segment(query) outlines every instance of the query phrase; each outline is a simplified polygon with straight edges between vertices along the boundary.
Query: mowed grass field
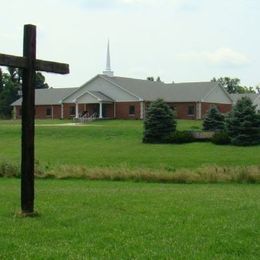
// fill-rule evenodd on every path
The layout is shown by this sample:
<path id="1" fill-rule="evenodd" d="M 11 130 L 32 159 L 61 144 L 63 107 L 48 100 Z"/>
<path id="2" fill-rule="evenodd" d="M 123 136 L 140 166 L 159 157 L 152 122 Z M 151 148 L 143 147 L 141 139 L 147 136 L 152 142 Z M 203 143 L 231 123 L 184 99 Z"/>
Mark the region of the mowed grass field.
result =
<path id="1" fill-rule="evenodd" d="M 64 123 L 71 123 L 71 121 L 49 120 L 40 120 L 36 122 L 36 158 L 41 164 L 53 167 L 63 165 L 81 165 L 89 167 L 114 167 L 165 169 L 194 168 L 208 165 L 231 166 L 237 166 L 260 165 L 260 146 L 246 147 L 224 146 L 218 146 L 211 143 L 195 143 L 179 145 L 167 144 L 142 144 L 143 122 L 126 120 L 96 121 L 83 126 L 65 126 Z M 20 121 L 0 121 L 0 160 L 5 160 L 19 163 L 20 157 Z M 178 120 L 178 130 L 191 129 L 201 129 L 201 121 L 192 121 Z"/>
<path id="2" fill-rule="evenodd" d="M 15 215 L 19 208 L 19 189 L 20 183 L 18 179 L 0 178 L 0 259 L 260 259 L 260 190 L 258 185 L 238 184 L 162 184 L 74 180 L 36 180 L 36 208 L 41 216 L 33 218 L 22 218 Z"/>
<path id="3" fill-rule="evenodd" d="M 37 218 L 22 218 L 17 214 L 20 210 L 20 180 L 16 178 L 0 178 L 0 259 L 260 259 L 260 189 L 258 184 L 170 184 L 137 182 L 95 181 L 79 179 L 62 180 L 48 179 L 36 179 L 35 186 L 36 193 L 35 208 L 40 214 Z M 216 146 L 210 143 L 196 143 L 181 145 L 150 145 L 141 143 L 143 126 L 141 121 L 121 121 L 97 121 L 84 126 L 71 126 L 69 121 L 36 121 L 36 157 L 42 164 L 52 168 L 68 165 L 76 166 L 80 165 L 91 168 L 109 167 L 113 170 L 118 168 L 137 169 L 170 170 L 184 168 L 193 169 L 204 165 L 237 166 L 259 165 L 260 147 Z M 0 121 L 0 160 L 19 164 L 20 156 L 20 121 Z M 199 129 L 202 123 L 198 121 L 178 121 L 178 129 Z"/>

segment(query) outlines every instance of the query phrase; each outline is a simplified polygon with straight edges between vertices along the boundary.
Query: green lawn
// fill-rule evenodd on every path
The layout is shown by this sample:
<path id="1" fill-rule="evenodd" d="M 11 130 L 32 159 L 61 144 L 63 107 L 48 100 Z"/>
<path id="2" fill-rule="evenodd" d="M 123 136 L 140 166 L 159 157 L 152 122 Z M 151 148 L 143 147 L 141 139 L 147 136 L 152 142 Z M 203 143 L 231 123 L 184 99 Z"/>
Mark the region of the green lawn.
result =
<path id="1" fill-rule="evenodd" d="M 126 259 L 260 259 L 260 190 L 258 185 L 224 185 L 220 184 L 202 185 L 153 184 L 143 183 L 74 180 L 36 180 L 36 207 L 41 215 L 35 218 L 24 218 L 16 217 L 14 213 L 19 210 L 19 192 L 20 183 L 18 179 L 10 179 L 0 178 L 0 259 Z"/>
<path id="2" fill-rule="evenodd" d="M 143 123 L 140 121 L 121 120 L 107 121 L 96 121 L 84 126 L 59 126 L 59 124 L 72 123 L 69 121 L 53 120 L 55 121 L 39 121 L 36 121 L 36 157 L 41 163 L 53 167 L 65 164 L 72 165 L 82 165 L 90 167 L 116 167 L 141 168 L 165 169 L 194 168 L 212 164 L 221 166 L 250 165 L 259 165 L 260 161 L 260 146 L 249 147 L 219 146 L 209 143 L 195 143 L 180 145 L 160 145 L 142 144 Z M 15 162 L 19 162 L 20 158 L 20 121 L 0 121 L 0 159 Z M 202 126 L 200 121 L 196 121 L 178 120 L 178 129 L 198 129 Z"/>

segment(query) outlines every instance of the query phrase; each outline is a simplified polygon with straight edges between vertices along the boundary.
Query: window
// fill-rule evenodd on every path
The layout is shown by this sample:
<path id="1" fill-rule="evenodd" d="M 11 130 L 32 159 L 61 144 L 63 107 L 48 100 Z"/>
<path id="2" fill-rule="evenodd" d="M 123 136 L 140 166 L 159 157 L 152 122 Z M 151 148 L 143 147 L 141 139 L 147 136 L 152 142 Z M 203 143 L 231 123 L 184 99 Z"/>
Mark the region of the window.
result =
<path id="1" fill-rule="evenodd" d="M 130 105 L 129 108 L 129 115 L 134 115 L 135 113 L 135 106 L 134 105 Z"/>
<path id="2" fill-rule="evenodd" d="M 218 108 L 217 105 L 214 104 L 210 104 L 209 108 L 211 109 L 214 108 Z"/>
<path id="3" fill-rule="evenodd" d="M 190 115 L 191 116 L 195 114 L 195 109 L 194 105 L 189 105 L 188 108 L 188 115 Z"/>
<path id="4" fill-rule="evenodd" d="M 71 116 L 75 115 L 75 106 L 71 106 L 69 110 L 69 112 Z"/>
<path id="5" fill-rule="evenodd" d="M 176 106 L 170 106 L 171 110 L 176 111 L 177 111 L 177 110 Z"/>
<path id="6" fill-rule="evenodd" d="M 47 107 L 49 108 L 46 108 L 46 116 L 51 116 L 51 111 L 52 113 L 51 108 Z"/>
<path id="7" fill-rule="evenodd" d="M 22 109 L 20 107 L 19 112 L 19 116 L 22 116 Z"/>

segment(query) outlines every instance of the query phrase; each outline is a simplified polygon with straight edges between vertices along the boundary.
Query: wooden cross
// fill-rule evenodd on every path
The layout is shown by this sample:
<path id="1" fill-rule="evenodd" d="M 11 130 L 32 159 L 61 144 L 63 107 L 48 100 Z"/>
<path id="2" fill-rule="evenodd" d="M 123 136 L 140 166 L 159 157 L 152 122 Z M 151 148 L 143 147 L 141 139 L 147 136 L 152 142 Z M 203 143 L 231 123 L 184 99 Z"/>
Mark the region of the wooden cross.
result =
<path id="1" fill-rule="evenodd" d="M 23 57 L 21 57 L 10 55 L 0 54 L 0 65 L 13 67 L 22 69 L 22 92 L 23 96 L 22 105 L 22 145 L 21 168 L 21 213 L 26 216 L 34 214 L 34 143 L 35 127 L 34 123 L 35 105 L 35 71 L 42 71 L 63 74 L 69 74 L 69 65 L 61 63 L 40 60 L 36 59 L 36 26 L 32 25 L 25 25 L 24 28 Z"/>

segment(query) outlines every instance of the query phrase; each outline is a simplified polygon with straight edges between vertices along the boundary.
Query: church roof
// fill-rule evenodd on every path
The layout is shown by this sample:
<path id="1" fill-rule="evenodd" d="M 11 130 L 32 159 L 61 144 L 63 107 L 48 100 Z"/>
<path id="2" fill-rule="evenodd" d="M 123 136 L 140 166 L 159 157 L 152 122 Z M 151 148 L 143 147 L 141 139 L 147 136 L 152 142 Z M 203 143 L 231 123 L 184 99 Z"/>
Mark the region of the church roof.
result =
<path id="1" fill-rule="evenodd" d="M 61 88 L 37 89 L 36 92 L 35 105 L 51 105 L 60 104 L 61 102 L 70 103 L 74 103 L 76 99 L 80 98 L 84 95 L 88 93 L 95 97 L 98 101 L 104 102 L 123 101 L 115 90 L 111 91 L 109 87 L 109 84 L 116 86 L 129 95 L 133 97 L 133 100 L 153 101 L 159 98 L 161 98 L 167 102 L 212 102 L 207 99 L 209 95 L 212 95 L 216 89 L 221 88 L 216 82 L 200 82 L 178 83 L 166 83 L 154 81 L 138 79 L 122 77 L 112 77 L 104 75 L 98 75 L 78 88 Z M 222 87 L 220 100 L 221 99 L 220 103 L 232 102 L 230 97 Z M 12 104 L 12 106 L 21 105 L 22 97 Z M 94 88 L 89 86 L 93 83 L 95 87 Z M 101 89 L 101 84 L 104 87 Z M 103 84 L 107 82 L 107 84 Z"/>
<path id="2" fill-rule="evenodd" d="M 125 89 L 146 101 L 153 101 L 158 98 L 162 98 L 167 102 L 197 102 L 202 100 L 210 91 L 219 85 L 215 82 L 200 82 L 178 83 L 173 83 L 169 84 L 161 82 L 146 80 L 137 79 L 121 77 L 108 77 L 103 75 L 99 75 L 102 77 Z"/>
<path id="3" fill-rule="evenodd" d="M 78 89 L 79 88 L 50 88 L 48 89 L 36 89 L 35 94 L 35 104 L 38 105 L 53 105 L 60 104 L 60 101 L 66 96 Z M 19 99 L 12 103 L 11 106 L 18 106 L 22 104 L 22 98 L 19 98 Z"/>

